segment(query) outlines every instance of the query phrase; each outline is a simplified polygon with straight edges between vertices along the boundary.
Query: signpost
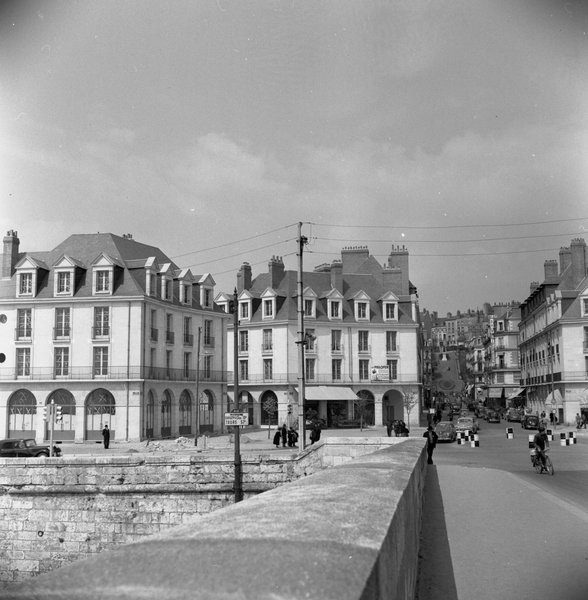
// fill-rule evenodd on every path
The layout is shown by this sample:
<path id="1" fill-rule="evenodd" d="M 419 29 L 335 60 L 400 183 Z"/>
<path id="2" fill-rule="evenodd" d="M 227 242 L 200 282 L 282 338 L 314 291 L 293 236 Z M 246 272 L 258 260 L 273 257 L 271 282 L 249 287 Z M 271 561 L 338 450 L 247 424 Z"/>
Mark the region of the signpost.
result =
<path id="1" fill-rule="evenodd" d="M 229 413 L 225 413 L 224 418 L 224 425 L 227 427 L 247 426 L 249 423 L 249 417 L 248 413 L 243 413 L 235 411 Z"/>

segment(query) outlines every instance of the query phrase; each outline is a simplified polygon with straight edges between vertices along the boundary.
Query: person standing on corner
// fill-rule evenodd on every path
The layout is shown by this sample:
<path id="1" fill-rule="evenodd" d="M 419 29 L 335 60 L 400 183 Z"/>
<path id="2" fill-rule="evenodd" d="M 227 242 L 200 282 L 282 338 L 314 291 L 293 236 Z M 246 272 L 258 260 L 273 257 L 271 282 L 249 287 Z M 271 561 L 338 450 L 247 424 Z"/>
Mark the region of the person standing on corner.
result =
<path id="1" fill-rule="evenodd" d="M 438 440 L 438 436 L 434 430 L 432 426 L 428 426 L 427 431 L 424 432 L 423 437 L 427 437 L 427 464 L 433 464 L 432 456 Z"/>
<path id="2" fill-rule="evenodd" d="M 105 449 L 109 449 L 110 437 L 110 431 L 108 425 L 104 425 L 102 432 L 104 447 Z"/>

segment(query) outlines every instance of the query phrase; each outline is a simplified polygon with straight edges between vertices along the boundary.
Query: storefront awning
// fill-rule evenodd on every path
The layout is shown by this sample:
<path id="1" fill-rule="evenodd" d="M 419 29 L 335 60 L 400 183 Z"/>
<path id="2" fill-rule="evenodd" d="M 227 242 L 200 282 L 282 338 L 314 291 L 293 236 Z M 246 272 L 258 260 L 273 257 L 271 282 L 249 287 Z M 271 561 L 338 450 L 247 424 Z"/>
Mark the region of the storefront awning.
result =
<path id="1" fill-rule="evenodd" d="M 525 392 L 525 388 L 516 388 L 512 390 L 508 390 L 509 394 L 507 397 L 508 401 L 509 400 L 513 399 L 521 395 Z"/>
<path id="2" fill-rule="evenodd" d="M 552 393 L 551 391 L 546 398 L 545 404 L 555 406 L 563 406 L 563 399 L 559 390 L 555 389 Z"/>
<path id="3" fill-rule="evenodd" d="M 310 386 L 305 388 L 305 399 L 313 401 L 328 400 L 357 400 L 357 396 L 350 388 L 344 387 L 318 386 Z"/>
<path id="4" fill-rule="evenodd" d="M 503 388 L 501 387 L 499 388 L 489 388 L 488 391 L 488 398 L 501 398 L 503 393 Z"/>

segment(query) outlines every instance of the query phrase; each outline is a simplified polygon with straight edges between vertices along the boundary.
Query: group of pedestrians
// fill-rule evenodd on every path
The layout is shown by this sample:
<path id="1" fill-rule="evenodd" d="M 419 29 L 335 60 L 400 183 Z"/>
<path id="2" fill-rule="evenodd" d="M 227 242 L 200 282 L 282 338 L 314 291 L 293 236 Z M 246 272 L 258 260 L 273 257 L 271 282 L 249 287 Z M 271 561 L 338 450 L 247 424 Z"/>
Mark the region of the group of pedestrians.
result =
<path id="1" fill-rule="evenodd" d="M 409 430 L 406 424 L 403 420 L 395 420 L 391 421 L 389 420 L 386 425 L 388 438 L 392 436 L 393 431 L 396 437 L 408 437 L 409 433 Z"/>
<path id="2" fill-rule="evenodd" d="M 281 443 L 282 447 L 297 447 L 298 437 L 298 433 L 292 426 L 288 427 L 285 423 L 276 430 L 273 440 L 273 444 L 279 449 Z"/>
<path id="3" fill-rule="evenodd" d="M 577 430 L 584 429 L 588 428 L 587 427 L 588 421 L 588 413 L 584 412 L 582 414 L 578 413 L 576 413 L 576 418 L 575 416 Z"/>

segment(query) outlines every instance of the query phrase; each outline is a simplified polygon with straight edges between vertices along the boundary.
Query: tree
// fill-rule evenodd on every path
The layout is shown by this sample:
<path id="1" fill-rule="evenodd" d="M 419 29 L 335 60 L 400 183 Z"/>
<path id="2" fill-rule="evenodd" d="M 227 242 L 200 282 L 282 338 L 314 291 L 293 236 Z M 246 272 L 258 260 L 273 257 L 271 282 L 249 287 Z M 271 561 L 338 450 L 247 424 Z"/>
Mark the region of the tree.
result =
<path id="1" fill-rule="evenodd" d="M 404 393 L 403 400 L 403 405 L 406 411 L 407 415 L 407 422 L 410 423 L 410 414 L 412 410 L 418 403 L 418 397 L 416 393 L 412 391 Z"/>
<path id="2" fill-rule="evenodd" d="M 363 392 L 360 392 L 356 399 L 354 399 L 355 412 L 358 417 L 359 415 L 360 423 L 360 430 L 363 431 L 363 426 L 364 418 L 366 414 L 368 406 L 372 400 L 369 395 Z"/>
<path id="3" fill-rule="evenodd" d="M 268 417 L 268 439 L 270 438 L 271 426 L 272 421 L 274 416 L 277 412 L 278 408 L 278 404 L 277 397 L 274 394 L 268 395 L 263 404 L 263 410 L 267 413 Z"/>

